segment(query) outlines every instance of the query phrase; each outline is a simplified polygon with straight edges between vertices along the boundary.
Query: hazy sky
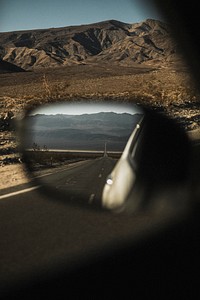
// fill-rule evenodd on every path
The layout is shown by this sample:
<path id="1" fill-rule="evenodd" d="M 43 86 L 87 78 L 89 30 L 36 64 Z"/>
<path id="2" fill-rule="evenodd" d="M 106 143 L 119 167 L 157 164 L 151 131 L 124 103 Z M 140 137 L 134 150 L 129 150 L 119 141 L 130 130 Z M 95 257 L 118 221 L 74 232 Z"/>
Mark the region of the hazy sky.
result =
<path id="1" fill-rule="evenodd" d="M 58 114 L 76 115 L 89 114 L 102 112 L 106 112 L 125 113 L 133 114 L 137 113 L 141 113 L 140 109 L 133 105 L 127 104 L 117 104 L 115 101 L 114 105 L 111 103 L 106 103 L 106 105 L 105 105 L 101 103 L 80 103 L 76 102 L 76 104 L 65 103 L 46 105 L 40 107 L 32 112 L 31 115 L 40 114 L 47 114 L 45 115 Z"/>
<path id="2" fill-rule="evenodd" d="M 105 20 L 114 19 L 124 22 L 131 23 L 139 22 L 148 18 L 161 19 L 160 15 L 155 8 L 149 6 L 147 0 L 67 0 L 0 0 L 0 32 L 30 29 L 60 27 L 72 25 L 88 24 Z"/>

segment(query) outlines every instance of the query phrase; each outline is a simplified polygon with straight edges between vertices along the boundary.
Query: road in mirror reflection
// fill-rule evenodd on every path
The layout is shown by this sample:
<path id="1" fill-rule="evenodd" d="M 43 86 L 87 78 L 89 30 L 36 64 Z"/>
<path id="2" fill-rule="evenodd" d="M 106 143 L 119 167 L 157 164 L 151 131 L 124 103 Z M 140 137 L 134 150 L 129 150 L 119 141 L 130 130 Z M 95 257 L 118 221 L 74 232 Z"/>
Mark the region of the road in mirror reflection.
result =
<path id="1" fill-rule="evenodd" d="M 30 112 L 26 118 L 25 139 L 26 158 L 35 177 L 39 179 L 41 183 L 56 190 L 66 194 L 66 199 L 76 199 L 77 194 L 81 196 L 89 203 L 92 204 L 102 205 L 102 194 L 106 184 L 110 184 L 109 176 L 112 172 L 123 152 L 129 138 L 136 127 L 143 117 L 143 112 L 139 107 L 128 104 L 116 104 L 99 102 L 87 103 L 79 103 L 71 103 L 47 105 Z"/>

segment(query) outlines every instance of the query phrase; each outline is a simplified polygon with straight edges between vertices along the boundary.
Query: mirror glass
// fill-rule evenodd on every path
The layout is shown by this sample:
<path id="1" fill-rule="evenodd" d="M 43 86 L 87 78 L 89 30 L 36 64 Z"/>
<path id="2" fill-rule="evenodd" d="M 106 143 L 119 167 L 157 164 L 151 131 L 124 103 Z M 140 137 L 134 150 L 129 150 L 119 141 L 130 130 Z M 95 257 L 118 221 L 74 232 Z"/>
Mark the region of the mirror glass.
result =
<path id="1" fill-rule="evenodd" d="M 122 103 L 89 102 L 85 103 L 83 102 L 55 104 L 42 106 L 29 112 L 25 119 L 25 125 L 23 129 L 24 142 L 23 143 L 25 159 L 32 173 L 42 184 L 55 189 L 58 192 L 64 193 L 71 200 L 79 196 L 89 203 L 102 206 L 106 206 L 106 195 L 113 182 L 112 173 L 124 150 L 131 135 L 139 130 L 139 126 L 144 116 L 144 112 L 139 106 Z M 103 201 L 103 193 L 104 195 L 104 204 Z"/>

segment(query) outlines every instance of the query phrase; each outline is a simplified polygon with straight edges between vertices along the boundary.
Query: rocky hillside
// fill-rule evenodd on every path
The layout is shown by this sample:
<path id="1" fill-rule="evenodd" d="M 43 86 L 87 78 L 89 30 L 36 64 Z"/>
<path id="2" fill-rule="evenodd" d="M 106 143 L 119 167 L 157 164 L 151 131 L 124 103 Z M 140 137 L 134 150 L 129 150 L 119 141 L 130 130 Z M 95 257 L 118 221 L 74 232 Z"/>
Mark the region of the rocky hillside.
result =
<path id="1" fill-rule="evenodd" d="M 172 42 L 167 25 L 159 21 L 149 19 L 143 22 L 132 24 L 128 24 L 113 20 L 87 25 L 58 28 L 0 33 L 0 58 L 6 61 L 14 64 L 26 70 L 38 68 L 60 66 L 76 64 L 83 64 L 103 62 L 106 63 L 116 63 L 124 65 L 146 64 L 149 65 L 165 65 L 171 62 L 177 62 L 179 59 L 176 53 L 177 52 L 176 45 Z"/>

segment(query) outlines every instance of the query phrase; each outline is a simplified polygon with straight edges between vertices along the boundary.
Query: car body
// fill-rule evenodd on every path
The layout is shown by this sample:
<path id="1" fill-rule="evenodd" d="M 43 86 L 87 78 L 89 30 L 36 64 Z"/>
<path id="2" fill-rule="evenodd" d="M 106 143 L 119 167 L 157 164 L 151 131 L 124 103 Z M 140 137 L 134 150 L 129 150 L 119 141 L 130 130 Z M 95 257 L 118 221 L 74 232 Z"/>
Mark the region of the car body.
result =
<path id="1" fill-rule="evenodd" d="M 137 173 L 137 163 L 136 156 L 137 148 L 140 138 L 142 134 L 142 130 L 144 119 L 143 115 L 136 125 L 126 145 L 122 155 L 111 173 L 108 177 L 103 191 L 102 198 L 102 204 L 104 208 L 118 210 L 118 211 L 123 209 L 123 205 L 126 201 L 133 188 L 136 181 Z"/>

